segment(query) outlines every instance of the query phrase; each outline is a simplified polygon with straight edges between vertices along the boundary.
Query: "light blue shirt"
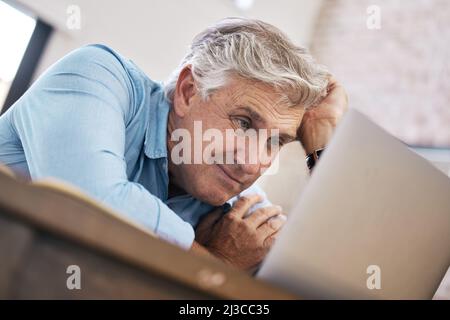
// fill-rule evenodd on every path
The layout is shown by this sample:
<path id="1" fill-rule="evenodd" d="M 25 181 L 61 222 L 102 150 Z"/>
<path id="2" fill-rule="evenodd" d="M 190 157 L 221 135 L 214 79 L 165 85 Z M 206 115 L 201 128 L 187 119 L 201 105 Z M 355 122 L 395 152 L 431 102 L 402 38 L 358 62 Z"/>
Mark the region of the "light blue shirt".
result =
<path id="1" fill-rule="evenodd" d="M 58 178 L 77 186 L 96 199 L 135 221 L 143 224 L 162 238 L 186 249 L 190 247 L 194 239 L 194 228 L 203 214 L 211 211 L 213 207 L 188 195 L 168 198 L 167 137 L 167 123 L 170 106 L 164 95 L 162 85 L 150 79 L 131 61 L 126 59 L 104 45 L 91 45 L 76 50 L 64 57 L 47 70 L 30 88 L 0 119 L 0 162 L 33 179 L 48 177 Z M 255 185 L 243 192 L 265 194 Z M 271 205 L 267 199 L 257 207 Z M 229 199 L 228 204 L 232 204 L 237 198 Z"/>

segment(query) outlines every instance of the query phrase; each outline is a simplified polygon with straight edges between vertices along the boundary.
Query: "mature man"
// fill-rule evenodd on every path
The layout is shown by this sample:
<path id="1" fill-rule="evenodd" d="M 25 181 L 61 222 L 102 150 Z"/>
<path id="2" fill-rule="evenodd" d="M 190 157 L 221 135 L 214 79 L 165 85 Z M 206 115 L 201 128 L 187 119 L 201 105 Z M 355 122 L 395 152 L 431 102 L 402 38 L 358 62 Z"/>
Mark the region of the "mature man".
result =
<path id="1" fill-rule="evenodd" d="M 34 179 L 50 176 L 65 180 L 79 187 L 98 200 L 146 226 L 162 238 L 186 249 L 213 255 L 242 269 L 251 269 L 262 261 L 285 221 L 280 208 L 272 205 L 254 183 L 275 156 L 279 146 L 299 139 L 308 154 L 324 148 L 347 105 L 345 92 L 321 65 L 316 64 L 305 50 L 292 44 L 280 30 L 261 21 L 239 18 L 227 18 L 210 27 L 195 37 L 187 55 L 165 85 L 152 81 L 138 67 L 109 48 L 101 45 L 90 45 L 71 52 L 47 70 L 33 85 L 0 119 L 0 162 Z M 195 135 L 195 122 L 200 122 L 203 130 L 214 129 L 220 133 L 229 130 L 244 132 L 251 129 L 278 129 L 278 136 L 264 136 L 263 146 L 271 161 L 249 161 L 249 151 L 242 153 L 230 140 L 239 140 L 238 134 L 230 138 L 213 153 L 231 156 L 233 162 L 205 161 L 198 163 L 177 162 L 173 157 L 177 142 L 171 137 L 178 128 Z M 259 144 L 263 138 L 258 134 Z"/>

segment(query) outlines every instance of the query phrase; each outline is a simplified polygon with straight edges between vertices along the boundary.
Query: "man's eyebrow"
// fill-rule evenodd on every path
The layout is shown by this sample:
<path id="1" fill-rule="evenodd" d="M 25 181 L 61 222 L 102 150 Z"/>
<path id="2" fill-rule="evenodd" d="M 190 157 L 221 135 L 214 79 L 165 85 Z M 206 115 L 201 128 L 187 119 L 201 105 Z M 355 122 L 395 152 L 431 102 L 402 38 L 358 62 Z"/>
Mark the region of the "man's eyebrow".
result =
<path id="1" fill-rule="evenodd" d="M 255 120 L 264 124 L 267 124 L 267 121 L 256 111 L 252 108 L 248 106 L 240 106 L 239 109 L 242 110 L 246 111 L 250 116 L 252 118 Z M 287 133 L 280 133 L 279 136 L 283 140 L 288 142 L 293 141 L 297 139 L 297 137 Z"/>
<path id="2" fill-rule="evenodd" d="M 296 140 L 298 138 L 295 136 L 293 136 L 289 134 L 281 134 L 279 135 L 282 140 L 286 143 Z"/>

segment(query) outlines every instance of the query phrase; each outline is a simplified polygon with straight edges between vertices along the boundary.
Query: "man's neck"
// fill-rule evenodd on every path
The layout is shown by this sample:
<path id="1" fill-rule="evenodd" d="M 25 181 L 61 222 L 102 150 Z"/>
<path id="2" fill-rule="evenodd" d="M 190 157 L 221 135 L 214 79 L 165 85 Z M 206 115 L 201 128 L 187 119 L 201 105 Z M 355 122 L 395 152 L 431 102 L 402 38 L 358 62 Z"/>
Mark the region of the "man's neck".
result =
<path id="1" fill-rule="evenodd" d="M 176 182 L 175 174 L 176 168 L 171 159 L 171 151 L 173 147 L 171 139 L 171 135 L 173 131 L 175 126 L 173 122 L 173 110 L 170 110 L 169 112 L 167 128 L 167 139 L 168 161 L 169 180 L 168 193 L 168 197 L 170 198 L 188 193 L 185 190 L 179 187 Z"/>
<path id="2" fill-rule="evenodd" d="M 168 198 L 172 198 L 173 197 L 183 195 L 188 193 L 183 189 L 179 187 L 173 183 L 170 182 L 170 175 L 169 177 L 169 181 L 168 194 Z"/>

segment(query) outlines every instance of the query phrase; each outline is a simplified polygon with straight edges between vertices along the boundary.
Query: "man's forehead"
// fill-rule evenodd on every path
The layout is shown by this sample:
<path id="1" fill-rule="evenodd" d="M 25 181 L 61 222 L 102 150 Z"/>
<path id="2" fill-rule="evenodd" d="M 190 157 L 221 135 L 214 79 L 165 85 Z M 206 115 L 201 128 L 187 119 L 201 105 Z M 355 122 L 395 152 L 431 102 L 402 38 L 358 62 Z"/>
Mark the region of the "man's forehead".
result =
<path id="1" fill-rule="evenodd" d="M 280 136 L 283 136 L 287 139 L 291 140 L 295 139 L 297 130 L 301 120 L 303 114 L 302 110 L 293 110 L 286 106 L 286 112 L 279 113 L 275 111 L 270 115 L 264 112 L 264 108 L 252 105 L 245 105 L 241 106 L 239 105 L 235 107 L 237 111 L 240 111 L 248 115 L 253 121 L 257 122 L 259 127 L 272 128 L 276 128 L 280 130 Z"/>
<path id="2" fill-rule="evenodd" d="M 258 81 L 254 81 L 240 78 L 232 78 L 221 90 L 221 99 L 225 99 L 230 108 L 239 105 L 247 105 L 253 107 L 261 112 L 266 111 L 262 108 L 266 108 L 268 112 L 272 111 L 284 113 L 292 115 L 301 115 L 304 108 L 299 106 L 293 106 L 285 101 L 283 94 L 272 86 Z"/>
<path id="3" fill-rule="evenodd" d="M 290 134 L 294 134 L 299 125 L 305 110 L 302 106 L 293 106 L 282 99 L 281 94 L 272 86 L 261 82 L 235 77 L 223 88 L 221 98 L 227 101 L 221 101 L 225 103 L 230 111 L 240 111 L 244 112 L 264 127 L 279 127 L 291 131 Z"/>

